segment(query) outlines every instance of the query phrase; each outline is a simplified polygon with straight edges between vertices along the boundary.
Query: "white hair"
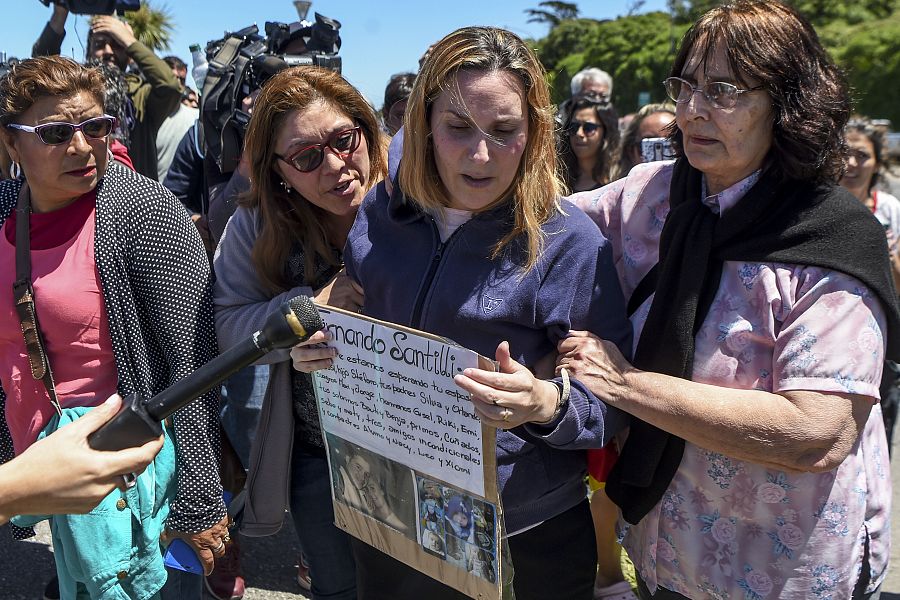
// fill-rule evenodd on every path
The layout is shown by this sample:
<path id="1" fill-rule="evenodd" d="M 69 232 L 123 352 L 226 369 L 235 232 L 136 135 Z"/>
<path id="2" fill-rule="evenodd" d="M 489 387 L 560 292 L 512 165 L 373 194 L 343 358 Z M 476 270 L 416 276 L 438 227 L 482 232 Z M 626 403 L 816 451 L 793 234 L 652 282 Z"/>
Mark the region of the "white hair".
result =
<path id="1" fill-rule="evenodd" d="M 572 97 L 581 92 L 586 81 L 593 81 L 602 84 L 606 84 L 608 88 L 608 93 L 611 97 L 613 89 L 613 81 L 611 76 L 606 72 L 598 68 L 587 68 L 580 71 L 572 77 L 570 85 Z"/>

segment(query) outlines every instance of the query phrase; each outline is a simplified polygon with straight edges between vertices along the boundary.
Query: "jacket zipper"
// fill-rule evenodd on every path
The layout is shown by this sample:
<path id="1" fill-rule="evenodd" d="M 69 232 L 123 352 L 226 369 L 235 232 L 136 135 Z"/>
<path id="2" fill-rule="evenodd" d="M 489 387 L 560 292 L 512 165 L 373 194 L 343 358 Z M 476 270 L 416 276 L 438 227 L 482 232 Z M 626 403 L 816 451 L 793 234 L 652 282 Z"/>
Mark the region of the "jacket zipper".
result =
<path id="1" fill-rule="evenodd" d="M 438 268 L 440 264 L 445 249 L 461 229 L 467 225 L 469 220 L 458 227 L 445 242 L 439 242 L 435 254 L 432 259 L 425 277 L 420 294 L 415 303 L 410 326 L 418 329 L 422 328 L 421 319 L 425 301 L 429 293 Z M 429 216 L 433 231 L 440 240 L 440 236 L 434 218 Z"/>

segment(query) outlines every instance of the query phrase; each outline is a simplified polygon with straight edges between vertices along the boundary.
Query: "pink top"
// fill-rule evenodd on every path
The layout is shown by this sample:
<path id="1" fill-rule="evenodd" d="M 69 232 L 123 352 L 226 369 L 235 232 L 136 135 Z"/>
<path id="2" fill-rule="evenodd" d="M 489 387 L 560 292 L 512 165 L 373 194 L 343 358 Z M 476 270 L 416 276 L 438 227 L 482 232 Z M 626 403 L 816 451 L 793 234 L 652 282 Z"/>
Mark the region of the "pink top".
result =
<path id="1" fill-rule="evenodd" d="M 37 313 L 53 372 L 58 396 L 63 407 L 92 406 L 100 404 L 116 391 L 117 377 L 106 311 L 94 257 L 94 194 L 88 194 L 72 204 L 51 213 L 33 214 L 31 220 L 33 244 L 31 253 L 33 286 Z M 55 412 L 42 382 L 32 377 L 19 321 L 13 302 L 12 288 L 15 277 L 15 246 L 9 240 L 13 219 L 7 219 L 0 241 L 0 291 L 0 323 L 0 382 L 7 396 L 5 414 L 17 455 L 32 443 Z M 41 229 L 71 229 L 73 221 L 80 226 L 67 240 L 55 240 L 57 245 L 43 249 Z"/>
<path id="2" fill-rule="evenodd" d="M 886 439 L 877 398 L 884 357 L 885 316 L 876 298 L 857 280 L 838 272 L 792 264 L 729 262 L 724 264 L 720 285 L 711 308 L 696 337 L 693 380 L 729 388 L 762 390 L 775 393 L 791 390 L 853 393 L 870 397 L 874 406 L 861 437 L 839 468 L 825 473 L 787 473 L 736 459 L 687 443 L 681 465 L 662 500 L 635 527 L 619 522 L 624 545 L 651 592 L 659 585 L 689 597 L 759 600 L 763 598 L 849 598 L 856 583 L 867 537 L 873 590 L 884 578 L 890 550 L 889 520 L 891 495 Z M 592 217 L 612 244 L 616 265 L 626 299 L 658 259 L 659 237 L 669 209 L 668 200 L 673 162 L 638 165 L 628 177 L 598 190 L 578 194 L 570 199 Z M 703 202 L 724 212 L 735 204 L 758 178 L 758 173 Z M 647 317 L 652 299 L 648 299 L 632 316 L 636 344 Z"/>

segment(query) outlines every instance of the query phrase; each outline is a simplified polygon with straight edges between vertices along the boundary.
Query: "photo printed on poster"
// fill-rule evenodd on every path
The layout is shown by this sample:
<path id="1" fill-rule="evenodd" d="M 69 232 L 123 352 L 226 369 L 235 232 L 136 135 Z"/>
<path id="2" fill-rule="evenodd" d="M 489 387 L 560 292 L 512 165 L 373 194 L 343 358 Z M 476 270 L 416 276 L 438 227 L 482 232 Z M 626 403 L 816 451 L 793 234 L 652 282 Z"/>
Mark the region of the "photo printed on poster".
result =
<path id="1" fill-rule="evenodd" d="M 412 471 L 407 467 L 376 454 L 348 441 L 326 432 L 326 437 L 334 496 L 336 500 L 369 516 L 411 539 L 416 541 L 416 504 Z"/>

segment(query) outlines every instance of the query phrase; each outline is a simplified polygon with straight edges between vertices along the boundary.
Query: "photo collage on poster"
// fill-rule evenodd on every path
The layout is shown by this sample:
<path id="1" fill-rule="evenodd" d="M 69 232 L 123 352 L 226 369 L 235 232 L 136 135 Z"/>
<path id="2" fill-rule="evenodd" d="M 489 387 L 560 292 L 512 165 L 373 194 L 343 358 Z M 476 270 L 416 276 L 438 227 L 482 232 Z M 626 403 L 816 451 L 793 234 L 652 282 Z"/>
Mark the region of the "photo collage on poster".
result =
<path id="1" fill-rule="evenodd" d="M 418 521 L 421 544 L 425 551 L 492 583 L 497 582 L 496 539 L 496 513 L 494 505 L 472 497 L 461 491 L 417 475 L 418 511 Z"/>
<path id="2" fill-rule="evenodd" d="M 419 475 L 407 466 L 386 458 L 326 431 L 333 495 L 335 500 L 370 517 L 420 544 L 424 551 L 492 583 L 497 582 L 497 517 L 494 505 L 473 497 L 465 492 Z"/>

